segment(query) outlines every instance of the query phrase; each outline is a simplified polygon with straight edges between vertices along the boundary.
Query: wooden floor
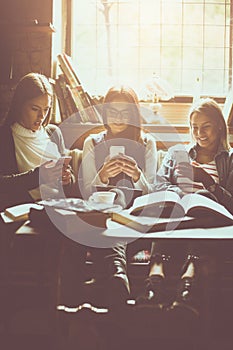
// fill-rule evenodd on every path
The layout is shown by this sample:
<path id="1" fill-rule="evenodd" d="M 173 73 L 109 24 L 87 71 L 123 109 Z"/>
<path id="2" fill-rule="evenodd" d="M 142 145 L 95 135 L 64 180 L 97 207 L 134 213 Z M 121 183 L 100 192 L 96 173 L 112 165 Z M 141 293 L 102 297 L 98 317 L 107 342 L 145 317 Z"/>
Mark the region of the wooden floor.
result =
<path id="1" fill-rule="evenodd" d="M 71 350 L 75 349 L 92 350 L 140 349 L 144 348 L 168 350 L 172 349 L 207 350 L 231 350 L 233 345 L 233 334 L 232 330 L 233 318 L 233 294 L 232 281 L 224 277 L 224 285 L 219 286 L 213 281 L 206 293 L 200 319 L 196 322 L 186 322 L 178 316 L 173 317 L 172 321 L 162 315 L 157 314 L 157 310 L 122 311 L 118 310 L 117 316 L 113 314 L 96 317 L 87 313 L 82 313 L 76 316 L 65 316 L 54 312 L 54 305 L 51 310 L 50 290 L 45 287 L 38 290 L 37 286 L 17 283 L 8 290 L 6 298 L 9 302 L 4 312 L 6 316 L 1 315 L 0 332 L 1 349 L 7 350 L 20 349 L 28 350 L 51 349 Z M 134 292 L 143 291 L 143 282 L 146 266 L 139 268 L 133 266 L 130 272 L 131 280 L 134 285 Z M 96 290 L 88 285 L 87 294 L 92 296 L 94 304 L 95 296 L 102 291 Z M 134 273 L 140 270 L 141 275 Z M 69 329 L 69 336 L 67 337 L 67 329 Z"/>
<path id="2" fill-rule="evenodd" d="M 118 310 L 117 316 L 113 313 L 97 318 L 84 313 L 80 314 L 76 317 L 62 317 L 56 311 L 56 276 L 48 266 L 52 267 L 44 255 L 43 242 L 35 240 L 29 242 L 26 238 L 16 243 L 12 252 L 13 259 L 9 264 L 8 272 L 1 267 L 0 290 L 0 350 L 35 350 L 40 349 L 77 350 L 137 350 L 141 349 L 188 350 L 233 350 L 233 250 L 226 246 L 217 271 L 207 285 L 201 284 L 200 292 L 202 296 L 201 315 L 197 322 L 185 322 L 180 316 L 174 316 L 170 321 L 165 314 L 157 314 L 157 310 L 147 311 L 136 311 Z M 149 268 L 147 264 L 135 264 L 129 263 L 129 275 L 132 288 L 132 298 L 143 292 L 145 279 Z M 103 295 L 101 288 L 86 284 L 85 289 L 93 302 Z M 176 280 L 171 278 L 171 293 L 175 292 Z M 92 264 L 90 266 L 88 278 L 92 278 Z M 50 255 L 50 260 L 55 261 Z"/>

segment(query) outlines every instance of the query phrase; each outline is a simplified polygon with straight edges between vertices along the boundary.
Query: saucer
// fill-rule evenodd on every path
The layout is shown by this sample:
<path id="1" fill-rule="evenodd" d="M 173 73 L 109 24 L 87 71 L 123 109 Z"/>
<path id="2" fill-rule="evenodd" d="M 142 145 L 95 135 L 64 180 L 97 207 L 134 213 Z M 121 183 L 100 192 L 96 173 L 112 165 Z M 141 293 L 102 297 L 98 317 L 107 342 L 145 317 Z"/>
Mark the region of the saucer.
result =
<path id="1" fill-rule="evenodd" d="M 121 211 L 123 209 L 122 206 L 114 204 L 113 205 L 105 203 L 95 202 L 91 201 L 87 201 L 88 207 L 92 209 L 93 210 L 100 211 L 104 213 L 108 213 L 117 212 Z"/>

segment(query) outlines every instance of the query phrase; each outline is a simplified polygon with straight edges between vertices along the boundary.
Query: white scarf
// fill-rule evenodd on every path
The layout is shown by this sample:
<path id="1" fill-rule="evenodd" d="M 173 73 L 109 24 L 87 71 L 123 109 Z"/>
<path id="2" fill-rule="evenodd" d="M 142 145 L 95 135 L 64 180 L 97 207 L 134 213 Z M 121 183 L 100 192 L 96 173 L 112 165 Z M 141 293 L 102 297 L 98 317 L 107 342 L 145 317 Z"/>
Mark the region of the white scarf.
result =
<path id="1" fill-rule="evenodd" d="M 45 162 L 51 160 L 56 160 L 60 158 L 60 154 L 57 145 L 53 142 L 52 142 L 44 127 L 41 127 L 38 131 L 34 131 L 24 128 L 21 124 L 15 123 L 11 126 L 15 147 L 15 151 L 18 168 L 20 173 L 33 169 L 39 166 Z M 30 191 L 31 196 L 36 200 L 41 199 L 39 188 Z M 51 189 L 51 185 L 49 188 Z M 43 193 L 44 196 L 44 190 Z"/>

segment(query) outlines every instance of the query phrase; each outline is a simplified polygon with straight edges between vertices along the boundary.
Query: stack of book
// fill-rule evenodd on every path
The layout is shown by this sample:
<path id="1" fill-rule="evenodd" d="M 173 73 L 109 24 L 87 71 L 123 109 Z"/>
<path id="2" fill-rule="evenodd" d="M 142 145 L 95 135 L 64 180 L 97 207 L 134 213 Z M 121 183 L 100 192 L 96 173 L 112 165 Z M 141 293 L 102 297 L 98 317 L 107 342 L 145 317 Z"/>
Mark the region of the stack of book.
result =
<path id="1" fill-rule="evenodd" d="M 88 123 L 102 123 L 102 118 L 101 116 L 95 107 L 93 102 L 91 98 L 87 92 L 85 92 L 76 73 L 73 63 L 71 59 L 67 54 L 64 53 L 57 56 L 60 68 L 63 73 L 59 75 L 55 82 L 55 90 L 57 97 L 59 105 L 61 117 L 62 121 L 66 119 L 71 116 L 75 115 L 77 122 Z"/>

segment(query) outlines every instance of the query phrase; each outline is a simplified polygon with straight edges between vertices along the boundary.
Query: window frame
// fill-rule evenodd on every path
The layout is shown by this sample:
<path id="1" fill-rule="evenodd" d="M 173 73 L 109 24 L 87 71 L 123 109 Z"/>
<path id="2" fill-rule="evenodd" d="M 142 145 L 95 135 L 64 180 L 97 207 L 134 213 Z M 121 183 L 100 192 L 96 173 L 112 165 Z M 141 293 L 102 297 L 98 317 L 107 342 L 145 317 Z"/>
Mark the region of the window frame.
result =
<path id="1" fill-rule="evenodd" d="M 74 15 L 72 10 L 73 8 L 73 2 L 77 0 L 62 0 L 63 6 L 62 4 L 63 10 L 63 49 L 68 55 L 72 56 L 73 54 L 72 50 L 73 44 L 72 40 L 73 17 Z M 228 71 L 228 90 L 232 89 L 232 70 L 233 62 L 232 43 L 229 47 L 229 59 L 228 57 L 229 62 Z M 229 29 L 229 40 L 231 44 L 233 40 L 233 0 L 230 0 L 230 17 L 231 19 Z M 181 102 L 186 102 L 193 98 L 191 94 L 176 93 L 174 99 L 167 102 L 174 102 L 177 98 Z M 227 92 L 225 93 L 207 95 L 216 99 L 220 103 L 224 102 Z M 206 95 L 200 95 L 203 96 L 208 96 Z"/>

